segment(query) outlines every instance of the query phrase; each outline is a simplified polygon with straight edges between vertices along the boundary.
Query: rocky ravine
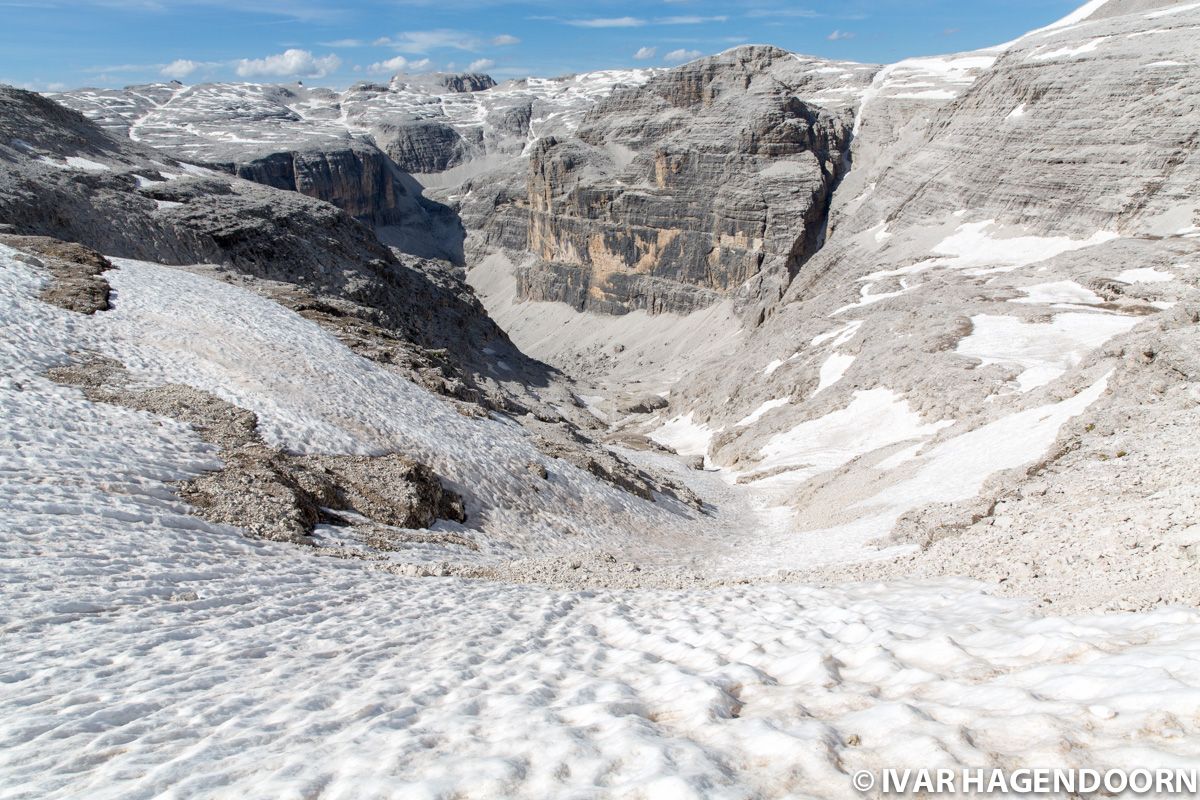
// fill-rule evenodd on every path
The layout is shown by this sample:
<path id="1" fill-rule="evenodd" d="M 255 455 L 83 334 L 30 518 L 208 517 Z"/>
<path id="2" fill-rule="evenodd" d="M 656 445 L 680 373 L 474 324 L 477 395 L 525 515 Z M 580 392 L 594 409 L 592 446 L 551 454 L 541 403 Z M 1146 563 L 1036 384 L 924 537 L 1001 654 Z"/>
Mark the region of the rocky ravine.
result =
<path id="1" fill-rule="evenodd" d="M 704 547 L 760 554 L 739 559 L 741 574 L 839 575 L 840 563 L 884 556 L 880 570 L 955 570 L 1086 606 L 1137 607 L 1190 596 L 1186 590 L 1149 598 L 1109 567 L 1122 559 L 1065 559 L 1051 570 L 1034 560 L 1047 530 L 1065 518 L 1081 537 L 1095 518 L 1080 514 L 1078 492 L 1041 490 L 1050 476 L 1065 486 L 1096 486 L 1097 474 L 1116 469 L 1133 485 L 1159 485 L 1185 463 L 1186 437 L 1159 437 L 1189 415 L 1196 374 L 1187 354 L 1196 334 L 1197 158 L 1195 7 L 1159 0 L 1114 0 L 1089 5 L 1060 22 L 995 48 L 879 67 L 815 60 L 767 47 L 740 48 L 662 73 L 601 74 L 496 85 L 481 76 L 404 77 L 339 93 L 295 87 L 158 87 L 138 94 L 80 91 L 61 98 L 134 139 L 218 165 L 218 135 L 231 129 L 262 141 L 223 162 L 234 172 L 262 157 L 296 165 L 294 141 L 322 141 L 317 150 L 372 149 L 463 219 L 470 280 L 519 346 L 589 380 L 575 388 L 628 458 L 663 466 L 653 447 L 667 447 L 720 471 L 683 477 L 711 496 L 725 496 L 714 475 L 744 503 L 743 533 Z M 1136 545 L 1150 554 L 1140 574 L 1183 580 L 1196 519 L 1192 500 L 1163 490 L 1113 500 Z M 1006 530 L 1022 570 L 998 570 L 968 556 L 986 528 Z M 1134 397 L 1150 419 L 1129 442 L 1111 447 L 1101 440 L 1127 428 Z M 371 219 L 384 240 L 391 222 Z"/>

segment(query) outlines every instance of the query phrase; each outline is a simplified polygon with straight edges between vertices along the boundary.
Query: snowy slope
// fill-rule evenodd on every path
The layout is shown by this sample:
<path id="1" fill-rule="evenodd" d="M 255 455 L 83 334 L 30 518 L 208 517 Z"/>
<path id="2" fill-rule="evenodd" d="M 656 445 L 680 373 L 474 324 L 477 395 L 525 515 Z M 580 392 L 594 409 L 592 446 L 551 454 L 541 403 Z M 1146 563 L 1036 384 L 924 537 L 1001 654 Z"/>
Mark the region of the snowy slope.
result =
<path id="1" fill-rule="evenodd" d="M 251 797 L 255 798 L 846 797 L 852 772 L 902 764 L 950 765 L 1183 766 L 1200 760 L 1200 614 L 1191 611 L 1070 619 L 1031 617 L 1021 603 L 988 597 L 968 581 L 831 588 L 741 586 L 690 592 L 555 592 L 526 586 L 397 577 L 368 562 L 331 558 L 316 550 L 256 542 L 191 516 L 166 483 L 215 466 L 215 454 L 185 426 L 86 399 L 39 376 L 68 352 L 84 348 L 120 354 L 143 379 L 187 380 L 256 407 L 273 439 L 304 449 L 359 448 L 418 435 L 380 417 L 378 391 L 394 392 L 392 414 L 438 414 L 427 400 L 337 353 L 333 342 L 238 290 L 170 269 L 125 262 L 115 276 L 117 310 L 88 319 L 34 300 L 41 278 L 0 249 L 0 366 L 0 495 L 3 499 L 0 640 L 0 793 L 7 798 Z M 491 457 L 515 457 L 521 447 L 488 424 L 438 419 L 450 448 L 488 447 Z M 599 510 L 611 502 L 600 485 L 572 481 L 573 502 Z M 201 335 L 234 318 L 247 326 L 242 340 Z M 306 381 L 284 385 L 280 357 Z M 193 312 L 200 289 L 221 301 Z M 483 484 L 477 502 L 506 487 Z M 467 461 L 459 480 L 479 480 Z"/>

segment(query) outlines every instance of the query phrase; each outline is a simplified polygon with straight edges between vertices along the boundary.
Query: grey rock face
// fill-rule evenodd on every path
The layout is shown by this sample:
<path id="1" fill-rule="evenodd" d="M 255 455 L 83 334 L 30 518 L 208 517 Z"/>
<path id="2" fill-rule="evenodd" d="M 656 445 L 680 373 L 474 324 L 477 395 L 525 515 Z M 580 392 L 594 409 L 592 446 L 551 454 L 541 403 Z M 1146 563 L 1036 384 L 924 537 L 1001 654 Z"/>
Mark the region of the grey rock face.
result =
<path id="1" fill-rule="evenodd" d="M 525 297 L 611 312 L 638 309 L 689 312 L 758 279 L 746 294 L 757 296 L 766 282 L 783 285 L 819 246 L 832 193 L 845 170 L 853 118 L 848 109 L 832 111 L 801 100 L 806 66 L 785 50 L 748 46 L 655 76 L 644 87 L 617 91 L 588 114 L 573 139 L 541 138 L 531 151 L 528 188 L 530 207 L 529 249 L 541 259 L 543 276 L 521 275 L 520 285 Z"/>
<path id="2" fill-rule="evenodd" d="M 417 173 L 438 173 L 462 163 L 470 156 L 470 145 L 457 130 L 445 123 L 435 120 L 409 120 L 383 121 L 372 126 L 372 134 L 392 160 L 403 169 Z"/>

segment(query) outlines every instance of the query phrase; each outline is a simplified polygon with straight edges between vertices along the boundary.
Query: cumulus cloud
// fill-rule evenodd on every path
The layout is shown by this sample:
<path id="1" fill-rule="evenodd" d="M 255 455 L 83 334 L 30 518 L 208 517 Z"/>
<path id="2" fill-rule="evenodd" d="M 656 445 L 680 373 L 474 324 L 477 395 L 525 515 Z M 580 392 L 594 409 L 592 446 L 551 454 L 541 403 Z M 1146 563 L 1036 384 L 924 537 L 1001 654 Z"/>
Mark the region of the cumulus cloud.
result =
<path id="1" fill-rule="evenodd" d="M 828 41 L 835 41 L 851 39 L 855 37 L 855 33 L 838 30 L 835 30 L 826 37 Z"/>
<path id="2" fill-rule="evenodd" d="M 637 50 L 633 56 L 634 59 L 639 60 L 646 60 L 654 58 L 657 52 L 657 48 L 647 46 L 643 46 Z"/>
<path id="3" fill-rule="evenodd" d="M 427 69 L 430 65 L 430 59 L 426 58 L 415 60 L 410 60 L 403 56 L 397 56 L 390 59 L 372 64 L 367 67 L 368 71 L 375 73 L 394 73 L 408 71 L 421 71 Z"/>
<path id="4" fill-rule="evenodd" d="M 332 54 L 320 57 L 314 56 L 310 51 L 292 48 L 278 54 L 259 59 L 242 59 L 237 62 L 236 73 L 241 77 L 267 76 L 278 77 L 300 77 L 321 78 L 335 71 L 341 66 L 341 58 Z"/>
<path id="5" fill-rule="evenodd" d="M 492 38 L 491 43 L 494 46 L 507 46 L 519 44 L 521 40 L 517 37 L 509 34 L 501 34 Z"/>
<path id="6" fill-rule="evenodd" d="M 678 49 L 667 53 L 664 57 L 664 61 L 668 63 L 682 63 L 690 61 L 700 57 L 703 53 L 697 50 Z"/>
<path id="7" fill-rule="evenodd" d="M 495 62 L 492 59 L 482 58 L 471 62 L 468 66 L 468 71 L 473 72 L 483 71 L 495 66 Z"/>
<path id="8" fill-rule="evenodd" d="M 160 70 L 160 74 L 165 77 L 178 80 L 182 80 L 198 70 L 203 66 L 200 62 L 187 59 L 177 59 L 163 66 Z"/>

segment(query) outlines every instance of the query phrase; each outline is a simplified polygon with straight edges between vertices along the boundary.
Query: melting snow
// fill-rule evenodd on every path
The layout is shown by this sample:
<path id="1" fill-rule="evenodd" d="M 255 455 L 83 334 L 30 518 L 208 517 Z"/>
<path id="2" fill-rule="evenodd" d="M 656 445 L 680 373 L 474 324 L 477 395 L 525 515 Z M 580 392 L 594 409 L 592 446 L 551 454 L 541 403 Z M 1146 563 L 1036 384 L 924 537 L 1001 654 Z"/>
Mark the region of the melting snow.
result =
<path id="1" fill-rule="evenodd" d="M 814 396 L 839 381 L 856 358 L 854 355 L 834 353 L 827 358 L 820 368 L 818 386 L 814 392 Z"/>
<path id="2" fill-rule="evenodd" d="M 764 402 L 754 411 L 742 419 L 735 423 L 735 427 L 743 427 L 751 425 L 758 421 L 763 415 L 772 410 L 789 404 L 791 401 L 790 397 L 785 397 Z"/>
<path id="3" fill-rule="evenodd" d="M 910 409 L 908 402 L 889 389 L 878 388 L 855 392 L 849 406 L 817 419 L 804 422 L 787 431 L 772 437 L 761 450 L 762 459 L 754 469 L 758 473 L 786 468 L 790 470 L 780 477 L 788 481 L 802 480 L 838 467 L 858 456 L 884 446 L 908 439 L 928 436 L 953 422 L 922 423 L 919 415 Z"/>
<path id="4" fill-rule="evenodd" d="M 1073 47 L 1065 47 L 1043 52 L 1036 52 L 1028 57 L 1029 60 L 1040 61 L 1080 56 L 1094 51 L 1105 41 L 1110 37 L 1103 36 L 1091 39 L 1084 44 Z"/>
<path id="5" fill-rule="evenodd" d="M 1194 761 L 1200 753 L 1200 613 L 1189 610 L 1073 618 L 1030 614 L 1023 602 L 990 597 L 977 584 L 956 580 L 838 587 L 730 586 L 705 591 L 559 592 L 519 585 L 396 576 L 371 563 L 322 555 L 320 550 L 255 541 L 192 516 L 168 483 L 217 466 L 216 453 L 186 425 L 86 399 L 40 374 L 75 349 L 104 350 L 159 380 L 197 380 L 243 399 L 265 394 L 257 409 L 274 435 L 309 445 L 394 439 L 404 419 L 432 430 L 438 447 L 465 451 L 493 440 L 484 456 L 528 456 L 505 425 L 442 416 L 437 399 L 349 354 L 318 328 L 248 292 L 182 272 L 124 262 L 114 311 L 78 316 L 36 301 L 42 278 L 0 247 L 0 490 L 3 605 L 0 783 L 34 797 L 585 797 L 847 797 L 850 772 L 906 764 L 931 752 L 957 764 L 1016 763 L 1032 749 L 1052 750 L 1068 740 L 1079 763 L 1128 767 Z M 1061 422 L 1100 394 L 1101 384 L 1076 398 L 1016 415 L 933 448 L 913 482 L 877 495 L 870 508 L 959 496 L 986 471 L 1035 459 Z M 855 398 L 860 413 L 808 423 L 811 434 L 852 451 L 872 445 L 852 438 L 876 421 L 927 432 L 891 391 L 879 390 Z M 594 514 L 608 503 L 604 488 L 583 478 L 549 501 L 579 503 L 598 490 Z"/>
<path id="6" fill-rule="evenodd" d="M 1154 19 L 1176 14 L 1200 8 L 1200 3 L 1191 3 L 1189 4 L 1184 4 L 1148 13 L 1144 16 L 1148 19 Z"/>
<path id="7" fill-rule="evenodd" d="M 1014 303 L 1043 304 L 1069 303 L 1090 305 L 1103 303 L 1103 299 L 1090 290 L 1073 281 L 1069 280 L 1021 287 L 1016 287 L 1028 296 L 1016 299 L 1009 301 Z"/>
<path id="8" fill-rule="evenodd" d="M 1165 282 L 1173 280 L 1174 276 L 1172 273 L 1161 271 L 1151 268 L 1141 268 L 1137 269 L 1127 270 L 1117 275 L 1117 280 L 1126 283 L 1144 283 Z"/>
<path id="9" fill-rule="evenodd" d="M 1080 362 L 1085 355 L 1114 336 L 1129 330 L 1142 320 L 1136 317 L 1078 312 L 1056 314 L 1052 321 L 1045 323 L 1028 322 L 1016 317 L 980 314 L 972 317 L 973 332 L 959 342 L 955 351 L 963 355 L 980 359 L 984 366 L 996 363 L 1024 368 L 1016 380 L 1020 391 L 1024 392 L 1049 383 Z"/>
<path id="10" fill-rule="evenodd" d="M 708 426 L 693 422 L 693 414 L 689 413 L 674 418 L 648 434 L 648 437 L 654 441 L 671 448 L 681 455 L 690 456 L 707 454 L 713 435 L 717 432 Z"/>
<path id="11" fill-rule="evenodd" d="M 54 160 L 48 156 L 43 156 L 38 159 L 43 163 L 62 169 L 73 169 L 91 172 L 104 172 L 112 170 L 108 165 L 85 158 L 76 156 L 72 156 L 65 158 L 64 162 L 59 162 Z"/>
<path id="12" fill-rule="evenodd" d="M 1062 424 L 1083 411 L 1104 393 L 1108 383 L 1106 375 L 1084 391 L 1068 399 L 1015 413 L 934 446 L 920 457 L 921 466 L 912 478 L 893 485 L 858 506 L 870 512 L 882 506 L 889 524 L 874 517 L 874 524 L 888 530 L 903 512 L 931 503 L 961 501 L 977 495 L 986 479 L 997 472 L 1030 463 L 1043 455 L 1054 441 Z"/>
<path id="13" fill-rule="evenodd" d="M 838 328 L 823 334 L 814 337 L 811 342 L 812 347 L 819 346 L 828 341 L 832 341 L 832 346 L 837 347 L 850 341 L 856 334 L 863 324 L 862 320 L 856 320 Z"/>
<path id="14" fill-rule="evenodd" d="M 1089 1 L 1062 18 L 1027 35 L 1046 33 L 1077 24 L 1085 20 L 1106 4 L 1109 0 L 1089 0 Z"/>
<path id="15" fill-rule="evenodd" d="M 894 94 L 890 96 L 895 99 L 945 100 L 954 99 L 958 96 L 957 92 L 947 89 L 931 89 L 923 91 Z"/>
<path id="16" fill-rule="evenodd" d="M 961 269 L 972 267 L 993 267 L 995 271 L 1005 271 L 1043 261 L 1063 253 L 1095 245 L 1116 239 L 1119 235 L 1113 232 L 1099 231 L 1086 239 L 1079 240 L 1061 236 L 1053 237 L 1030 235 L 1004 236 L 1004 230 L 993 220 L 961 224 L 956 232 L 934 247 L 931 252 L 942 257 L 925 263 L 925 267 L 940 266 Z"/>

